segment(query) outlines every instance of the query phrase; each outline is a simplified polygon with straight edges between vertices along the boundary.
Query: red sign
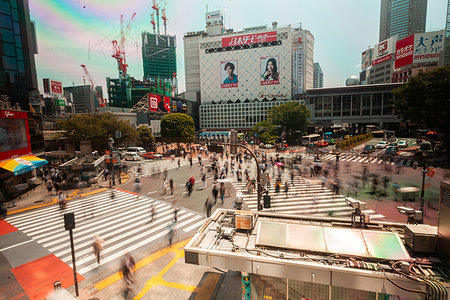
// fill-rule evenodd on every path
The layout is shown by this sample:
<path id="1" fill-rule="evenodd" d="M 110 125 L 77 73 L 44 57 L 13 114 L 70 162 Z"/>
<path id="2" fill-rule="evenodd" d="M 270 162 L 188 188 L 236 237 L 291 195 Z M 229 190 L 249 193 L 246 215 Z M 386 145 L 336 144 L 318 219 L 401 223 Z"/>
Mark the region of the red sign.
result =
<path id="1" fill-rule="evenodd" d="M 222 47 L 226 47 L 233 46 L 249 44 L 259 43 L 275 41 L 277 40 L 277 34 L 276 30 L 271 32 L 260 33 L 238 36 L 222 38 Z"/>
<path id="2" fill-rule="evenodd" d="M 0 119 L 4 119 L 2 118 L 9 119 L 27 119 L 27 113 L 25 112 L 18 111 L 0 110 Z"/>
<path id="3" fill-rule="evenodd" d="M 149 93 L 149 105 L 150 111 L 155 112 L 170 112 L 170 97 L 157 95 Z"/>
<path id="4" fill-rule="evenodd" d="M 378 59 L 372 61 L 372 66 L 373 66 L 380 63 L 390 60 L 392 58 L 392 54 L 388 54 L 390 55 L 387 55 Z"/>
<path id="5" fill-rule="evenodd" d="M 149 103 L 150 111 L 155 112 L 158 110 L 158 105 L 160 100 L 160 96 L 152 94 L 149 94 Z"/>
<path id="6" fill-rule="evenodd" d="M 63 92 L 62 87 L 62 83 L 60 82 L 55 81 L 51 81 L 51 92 L 53 93 L 62 94 Z"/>
<path id="7" fill-rule="evenodd" d="M 164 99 L 164 107 L 168 113 L 169 112 L 171 111 L 170 101 L 171 103 L 170 98 L 170 97 L 165 96 Z"/>
<path id="8" fill-rule="evenodd" d="M 0 119 L 4 119 L 0 124 L 0 161 L 11 158 L 11 157 L 25 155 L 31 153 L 30 140 L 28 124 L 28 116 L 26 112 L 18 111 L 0 110 Z"/>
<path id="9" fill-rule="evenodd" d="M 408 65 L 413 63 L 414 49 L 414 35 L 405 38 L 401 40 L 396 43 L 395 65 L 395 69 L 403 66 Z"/>

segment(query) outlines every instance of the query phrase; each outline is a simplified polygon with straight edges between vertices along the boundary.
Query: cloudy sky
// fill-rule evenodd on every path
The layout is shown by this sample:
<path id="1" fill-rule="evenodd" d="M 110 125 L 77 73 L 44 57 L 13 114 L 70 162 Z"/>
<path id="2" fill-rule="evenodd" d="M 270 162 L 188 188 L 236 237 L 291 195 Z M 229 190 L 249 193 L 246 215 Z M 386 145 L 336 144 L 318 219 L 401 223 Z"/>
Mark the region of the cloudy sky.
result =
<path id="1" fill-rule="evenodd" d="M 314 61 L 319 62 L 324 72 L 324 83 L 326 87 L 344 85 L 345 79 L 351 75 L 357 75 L 360 69 L 361 52 L 378 42 L 380 0 L 282 0 L 278 1 L 258 0 L 165 0 L 160 0 L 160 7 L 166 6 L 166 13 L 168 20 L 167 32 L 177 36 L 177 61 L 179 88 L 180 92 L 185 90 L 183 46 L 183 35 L 187 32 L 205 30 L 205 12 L 221 9 L 225 16 L 225 27 L 239 31 L 246 27 L 261 25 L 270 25 L 276 20 L 279 26 L 302 23 L 302 28 L 311 31 L 315 38 L 314 52 Z M 150 22 L 151 0 L 29 0 L 31 19 L 35 21 L 36 27 L 39 53 L 36 57 L 36 66 L 38 74 L 40 90 L 42 90 L 42 78 L 50 78 L 62 81 L 64 86 L 82 85 L 84 73 L 80 65 L 86 64 L 97 85 L 101 85 L 106 92 L 106 77 L 118 78 L 117 62 L 112 57 L 112 40 L 120 38 L 120 14 L 124 15 L 125 25 L 135 11 L 136 15 L 130 33 L 127 37 L 127 59 L 129 66 L 129 74 L 136 78 L 142 78 L 141 31 L 153 31 Z M 444 29 L 447 6 L 447 0 L 429 0 L 428 5 L 426 30 L 430 31 Z"/>

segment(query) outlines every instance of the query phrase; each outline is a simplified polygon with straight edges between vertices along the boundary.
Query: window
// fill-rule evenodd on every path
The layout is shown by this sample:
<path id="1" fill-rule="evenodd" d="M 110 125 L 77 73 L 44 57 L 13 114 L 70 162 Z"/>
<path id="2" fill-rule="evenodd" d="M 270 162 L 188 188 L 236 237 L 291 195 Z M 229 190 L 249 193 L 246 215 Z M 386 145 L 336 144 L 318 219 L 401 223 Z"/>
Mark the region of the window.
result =
<path id="1" fill-rule="evenodd" d="M 1 13 L 9 15 L 10 13 L 10 7 L 9 3 L 4 1 L 0 1 L 0 11 Z"/>
<path id="2" fill-rule="evenodd" d="M 333 96 L 333 116 L 341 116 L 341 96 Z"/>
<path id="3" fill-rule="evenodd" d="M 324 96 L 323 116 L 325 117 L 329 117 L 331 116 L 332 98 L 331 96 Z"/>
<path id="4" fill-rule="evenodd" d="M 3 42 L 5 42 L 14 43 L 14 39 L 13 32 L 11 30 L 5 29 L 1 28 L 3 29 L 0 29 L 1 38 Z"/>
<path id="5" fill-rule="evenodd" d="M 21 36 L 16 35 L 14 36 L 15 38 L 16 47 L 22 48 L 22 45 Z"/>
<path id="6" fill-rule="evenodd" d="M 382 94 L 380 93 L 376 93 L 378 94 L 374 94 L 374 98 L 372 100 L 372 115 L 381 115 L 382 99 Z"/>
<path id="7" fill-rule="evenodd" d="M 363 94 L 362 97 L 362 115 L 370 115 L 371 109 L 371 94 Z"/>
<path id="8" fill-rule="evenodd" d="M 357 94 L 352 96 L 352 116 L 358 116 L 360 115 L 361 101 L 361 95 L 359 94 Z"/>
<path id="9" fill-rule="evenodd" d="M 3 56 L 2 61 L 3 59 L 3 64 L 5 69 L 12 70 L 17 70 L 17 63 L 16 58 L 11 57 Z"/>
<path id="10" fill-rule="evenodd" d="M 351 95 L 343 95 L 342 98 L 342 115 L 345 116 L 350 116 L 351 100 Z"/>
<path id="11" fill-rule="evenodd" d="M 13 29 L 15 34 L 20 35 L 20 27 L 19 23 L 15 22 L 13 22 Z"/>
<path id="12" fill-rule="evenodd" d="M 0 14 L 0 27 L 11 29 L 12 29 L 12 22 L 11 17 L 6 15 Z"/>
<path id="13" fill-rule="evenodd" d="M 15 57 L 16 56 L 16 52 L 15 49 L 14 44 L 8 43 L 3 43 L 3 48 L 4 52 L 3 54 L 7 56 L 11 56 Z"/>

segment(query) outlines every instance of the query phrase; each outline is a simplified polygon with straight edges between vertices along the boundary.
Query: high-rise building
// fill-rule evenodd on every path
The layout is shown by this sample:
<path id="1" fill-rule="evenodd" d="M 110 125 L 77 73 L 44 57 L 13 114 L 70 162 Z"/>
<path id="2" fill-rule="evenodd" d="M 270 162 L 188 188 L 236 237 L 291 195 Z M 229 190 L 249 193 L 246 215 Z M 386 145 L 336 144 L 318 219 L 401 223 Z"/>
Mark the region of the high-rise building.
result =
<path id="1" fill-rule="evenodd" d="M 164 80 L 170 80 L 171 83 L 174 75 L 177 71 L 176 58 L 176 36 L 165 35 L 147 32 L 142 32 L 142 50 L 143 64 L 144 78 L 151 79 L 158 78 Z"/>
<path id="2" fill-rule="evenodd" d="M 402 39 L 415 33 L 425 32 L 427 8 L 427 0 L 381 0 L 380 13 L 380 21 L 379 42 L 383 41 L 392 36 L 398 35 L 398 39 Z"/>
<path id="3" fill-rule="evenodd" d="M 96 105 L 97 100 L 97 96 L 96 91 L 93 90 L 90 85 L 84 85 L 80 86 L 64 87 L 64 93 L 68 92 L 72 93 L 73 101 L 75 108 L 75 113 L 94 113 L 98 104 Z M 99 87 L 95 87 L 98 89 Z"/>
<path id="4" fill-rule="evenodd" d="M 450 65 L 450 0 L 448 0 L 447 9 L 446 25 L 445 29 L 445 33 L 444 52 L 444 65 Z"/>
<path id="5" fill-rule="evenodd" d="M 319 63 L 317 61 L 315 64 L 314 62 L 314 66 L 313 83 L 313 88 L 323 88 L 323 77 L 324 75 Z"/>
<path id="6" fill-rule="evenodd" d="M 7 95 L 12 106 L 18 104 L 22 110 L 41 112 L 34 54 L 37 54 L 37 48 L 34 23 L 30 20 L 28 0 L 0 0 L 0 31 L 1 35 L 0 48 L 0 95 Z"/>

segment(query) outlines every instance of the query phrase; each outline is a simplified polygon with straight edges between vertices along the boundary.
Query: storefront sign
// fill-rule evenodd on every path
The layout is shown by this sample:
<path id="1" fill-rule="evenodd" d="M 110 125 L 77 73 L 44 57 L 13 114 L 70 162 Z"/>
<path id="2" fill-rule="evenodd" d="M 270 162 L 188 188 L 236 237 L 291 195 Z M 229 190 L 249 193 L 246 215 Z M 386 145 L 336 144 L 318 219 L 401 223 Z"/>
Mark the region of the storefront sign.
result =
<path id="1" fill-rule="evenodd" d="M 253 34 L 238 36 L 222 38 L 222 47 L 236 46 L 241 45 L 259 43 L 275 41 L 277 40 L 277 32 L 275 31 L 271 31 L 273 32 L 269 32 Z"/>

